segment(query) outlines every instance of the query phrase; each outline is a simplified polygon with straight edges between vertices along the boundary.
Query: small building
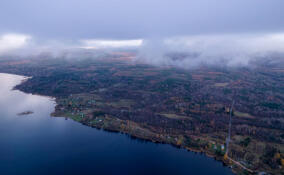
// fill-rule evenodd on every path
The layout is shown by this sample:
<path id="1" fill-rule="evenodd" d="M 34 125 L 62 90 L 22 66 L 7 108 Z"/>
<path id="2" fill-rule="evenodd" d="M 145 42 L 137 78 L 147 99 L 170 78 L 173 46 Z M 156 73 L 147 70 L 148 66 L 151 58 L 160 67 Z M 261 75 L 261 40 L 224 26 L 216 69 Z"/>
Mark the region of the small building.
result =
<path id="1" fill-rule="evenodd" d="M 226 107 L 225 110 L 226 113 L 230 113 L 230 108 L 228 107 Z"/>

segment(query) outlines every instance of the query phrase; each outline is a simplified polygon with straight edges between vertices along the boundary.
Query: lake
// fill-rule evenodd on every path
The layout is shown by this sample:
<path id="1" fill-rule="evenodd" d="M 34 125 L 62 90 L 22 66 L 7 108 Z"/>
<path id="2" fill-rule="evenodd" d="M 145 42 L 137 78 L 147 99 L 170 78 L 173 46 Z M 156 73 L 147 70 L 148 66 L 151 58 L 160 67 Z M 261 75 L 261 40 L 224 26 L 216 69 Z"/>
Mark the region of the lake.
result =
<path id="1" fill-rule="evenodd" d="M 220 162 L 201 154 L 194 153 L 165 144 L 157 144 L 136 139 L 132 139 L 128 136 L 124 134 L 112 133 L 85 126 L 69 119 L 53 117 L 50 116 L 54 109 L 55 105 L 54 99 L 46 97 L 23 93 L 17 90 L 12 90 L 13 87 L 21 82 L 25 78 L 21 76 L 7 74 L 0 74 L 0 175 L 20 174 L 23 175 L 27 174 L 31 175 L 58 174 L 96 174 L 101 175 L 105 174 L 124 175 L 128 174 L 143 175 L 155 174 L 196 175 L 206 175 L 210 174 L 223 175 L 228 175 L 232 174 L 231 170 Z M 29 115 L 16 115 L 26 111 L 34 111 Z"/>

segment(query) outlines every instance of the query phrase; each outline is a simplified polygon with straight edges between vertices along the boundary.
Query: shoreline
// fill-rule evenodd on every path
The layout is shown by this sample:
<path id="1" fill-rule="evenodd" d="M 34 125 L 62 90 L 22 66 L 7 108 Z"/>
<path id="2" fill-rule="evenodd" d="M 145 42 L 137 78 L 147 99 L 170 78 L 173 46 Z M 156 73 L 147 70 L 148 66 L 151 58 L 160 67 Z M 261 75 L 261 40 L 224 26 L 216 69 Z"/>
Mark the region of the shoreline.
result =
<path id="1" fill-rule="evenodd" d="M 206 157 L 214 159 L 214 160 L 219 162 L 222 163 L 223 166 L 230 169 L 233 174 L 237 174 L 243 171 L 242 170 L 242 169 L 238 167 L 231 167 L 235 164 L 230 164 L 230 161 L 225 161 L 223 158 L 223 156 L 217 156 L 211 153 L 210 152 L 209 150 L 201 149 L 197 149 L 185 146 L 183 146 L 168 142 L 162 140 L 150 139 L 146 137 L 139 136 L 132 133 L 121 130 L 116 130 L 112 128 L 106 128 L 100 127 L 93 125 L 87 124 L 89 123 L 77 121 L 71 117 L 59 115 L 55 112 L 54 112 L 50 115 L 53 117 L 60 117 L 58 118 L 64 117 L 72 120 L 75 122 L 79 123 L 88 127 L 94 128 L 100 130 L 107 132 L 116 133 L 122 134 L 134 139 L 137 139 L 142 141 L 149 142 L 157 144 L 166 144 L 174 147 L 178 149 L 183 149 L 190 152 L 195 153 L 206 156 Z M 248 174 L 252 174 L 254 173 L 250 173 Z"/>
<path id="2" fill-rule="evenodd" d="M 236 174 L 242 172 L 242 171 L 243 170 L 238 167 L 231 167 L 235 164 L 229 163 L 232 161 L 225 161 L 222 156 L 217 156 L 209 152 L 209 150 L 201 149 L 197 149 L 185 146 L 183 146 L 168 142 L 160 140 L 153 139 L 149 139 L 146 137 L 142 137 L 138 135 L 132 134 L 128 132 L 121 130 L 117 130 L 113 128 L 105 128 L 92 125 L 82 122 L 76 120 L 71 117 L 67 116 L 63 116 L 55 114 L 56 112 L 56 108 L 58 105 L 57 101 L 56 103 L 57 98 L 52 96 L 50 96 L 34 93 L 25 92 L 25 91 L 17 87 L 17 86 L 22 84 L 32 77 L 28 77 L 24 75 L 15 74 L 7 73 L 3 73 L 3 74 L 20 76 L 24 78 L 20 83 L 15 85 L 12 89 L 13 90 L 17 90 L 24 93 L 34 95 L 50 98 L 49 99 L 54 102 L 55 105 L 54 110 L 50 115 L 52 117 L 66 117 L 73 120 L 74 121 L 82 124 L 86 126 L 94 128 L 108 132 L 112 132 L 124 134 L 132 138 L 154 143 L 159 144 L 167 144 L 179 149 L 184 149 L 191 152 L 201 154 L 209 158 L 213 158 L 214 160 L 222 163 L 224 167 L 230 168 L 229 169 L 233 172 L 231 173 Z M 253 173 L 248 173 L 251 174 L 255 174 Z"/>

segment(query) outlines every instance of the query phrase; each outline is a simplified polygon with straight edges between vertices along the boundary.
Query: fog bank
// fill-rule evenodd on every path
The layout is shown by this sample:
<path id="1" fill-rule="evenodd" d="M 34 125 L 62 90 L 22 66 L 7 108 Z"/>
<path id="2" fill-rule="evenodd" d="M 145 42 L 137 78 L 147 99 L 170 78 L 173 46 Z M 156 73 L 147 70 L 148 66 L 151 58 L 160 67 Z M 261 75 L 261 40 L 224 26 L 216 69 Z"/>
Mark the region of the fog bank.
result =
<path id="1" fill-rule="evenodd" d="M 141 63 L 145 63 L 157 66 L 171 66 L 188 69 L 195 68 L 203 65 L 212 66 L 227 66 L 231 67 L 250 66 L 264 59 L 273 59 L 276 53 L 279 59 L 284 59 L 281 55 L 284 53 L 284 33 L 261 33 L 257 34 L 230 34 L 178 36 L 172 37 L 151 38 L 124 40 L 97 39 L 91 38 L 75 40 L 42 40 L 27 34 L 5 34 L 0 37 L 0 56 L 4 57 L 27 58 L 31 57 L 38 58 L 42 57 L 80 59 L 87 58 L 97 58 L 101 56 L 101 53 L 108 53 L 114 51 L 122 51 L 131 50 L 135 52 L 136 56 L 132 61 Z"/>

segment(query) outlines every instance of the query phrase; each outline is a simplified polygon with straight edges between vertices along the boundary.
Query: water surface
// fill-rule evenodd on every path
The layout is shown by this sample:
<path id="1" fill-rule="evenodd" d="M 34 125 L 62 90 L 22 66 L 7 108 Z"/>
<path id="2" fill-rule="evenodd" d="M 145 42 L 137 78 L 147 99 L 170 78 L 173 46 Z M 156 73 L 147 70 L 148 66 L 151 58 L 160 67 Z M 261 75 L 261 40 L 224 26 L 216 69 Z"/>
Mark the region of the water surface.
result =
<path id="1" fill-rule="evenodd" d="M 50 117 L 50 113 L 54 110 L 55 104 L 52 98 L 28 94 L 15 90 L 11 90 L 15 85 L 20 83 L 25 77 L 6 74 L 0 74 L 0 174 L 6 175 L 15 174 L 28 175 L 61 174 L 96 174 L 100 175 L 107 174 L 123 175 L 128 174 L 142 175 L 157 174 L 207 175 L 211 174 L 222 175 L 232 174 L 229 168 L 223 166 L 222 163 L 208 157 L 164 144 L 157 144 L 133 139 L 123 134 L 112 133 L 103 131 L 88 127 L 76 122 L 62 118 Z M 30 115 L 17 116 L 17 114 L 29 110 L 35 112 Z"/>

